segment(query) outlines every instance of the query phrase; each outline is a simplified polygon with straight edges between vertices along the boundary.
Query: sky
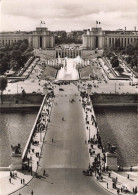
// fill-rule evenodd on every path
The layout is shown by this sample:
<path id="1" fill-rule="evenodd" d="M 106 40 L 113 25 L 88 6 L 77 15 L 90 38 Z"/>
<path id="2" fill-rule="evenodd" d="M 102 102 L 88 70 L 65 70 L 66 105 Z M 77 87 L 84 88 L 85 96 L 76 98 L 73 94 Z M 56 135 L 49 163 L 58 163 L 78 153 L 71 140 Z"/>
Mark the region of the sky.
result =
<path id="1" fill-rule="evenodd" d="M 124 29 L 125 27 L 129 30 L 133 30 L 136 25 L 138 31 L 138 0 L 0 0 L 0 31 L 14 31 L 18 30 L 25 31 L 32 31 L 36 29 L 36 27 L 40 27 L 40 22 L 41 21 L 45 21 L 45 24 L 42 24 L 41 26 L 46 27 L 50 30 L 54 31 L 55 30 L 67 30 L 65 31 L 78 30 L 89 29 L 96 26 L 96 21 L 98 21 L 102 24 L 98 25 L 98 26 L 105 30 L 109 30 Z"/>

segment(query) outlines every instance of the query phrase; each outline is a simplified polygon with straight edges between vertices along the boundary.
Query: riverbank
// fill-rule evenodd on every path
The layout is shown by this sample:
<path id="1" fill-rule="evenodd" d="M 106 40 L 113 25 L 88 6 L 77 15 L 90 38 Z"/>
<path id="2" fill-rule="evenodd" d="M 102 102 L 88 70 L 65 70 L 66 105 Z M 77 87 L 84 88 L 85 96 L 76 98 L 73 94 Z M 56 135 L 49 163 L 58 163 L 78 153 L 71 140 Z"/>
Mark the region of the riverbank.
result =
<path id="1" fill-rule="evenodd" d="M 27 111 L 35 109 L 39 109 L 39 108 L 41 104 L 40 103 L 38 104 L 23 104 L 9 103 L 11 102 L 8 103 L 0 104 L 0 112 L 2 112 L 9 111 L 7 112 L 12 111 L 23 111 L 21 112 L 26 111 Z"/>
<path id="2" fill-rule="evenodd" d="M 0 112 L 4 110 L 10 110 L 8 111 L 17 110 L 23 110 L 39 108 L 42 102 L 44 95 L 40 94 L 36 94 L 29 93 L 25 94 L 4 94 L 3 97 L 3 105 L 0 101 Z M 0 99 L 1 101 L 1 97 Z"/>

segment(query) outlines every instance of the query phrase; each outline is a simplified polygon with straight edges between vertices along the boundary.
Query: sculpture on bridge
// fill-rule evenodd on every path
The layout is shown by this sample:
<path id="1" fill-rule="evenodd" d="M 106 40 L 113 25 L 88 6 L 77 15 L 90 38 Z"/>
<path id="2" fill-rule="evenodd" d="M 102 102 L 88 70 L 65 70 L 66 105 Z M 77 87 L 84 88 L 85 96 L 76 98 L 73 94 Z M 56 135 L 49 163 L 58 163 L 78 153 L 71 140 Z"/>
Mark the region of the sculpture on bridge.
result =
<path id="1" fill-rule="evenodd" d="M 116 151 L 117 147 L 113 145 L 111 145 L 108 141 L 108 151 L 111 153 L 116 153 Z"/>
<path id="2" fill-rule="evenodd" d="M 11 145 L 12 150 L 14 154 L 21 154 L 21 149 L 20 144 L 16 145 Z"/>

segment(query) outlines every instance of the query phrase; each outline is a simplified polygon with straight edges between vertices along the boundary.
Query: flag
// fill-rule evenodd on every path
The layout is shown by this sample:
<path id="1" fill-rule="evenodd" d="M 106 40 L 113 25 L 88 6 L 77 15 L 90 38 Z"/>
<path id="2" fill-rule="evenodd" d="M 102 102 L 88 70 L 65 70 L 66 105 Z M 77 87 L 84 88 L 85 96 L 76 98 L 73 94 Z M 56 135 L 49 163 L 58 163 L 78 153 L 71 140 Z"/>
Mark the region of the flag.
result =
<path id="1" fill-rule="evenodd" d="M 101 22 L 97 21 L 96 20 L 96 24 L 101 24 Z"/>
<path id="2" fill-rule="evenodd" d="M 41 24 L 45 24 L 45 21 L 41 21 Z"/>

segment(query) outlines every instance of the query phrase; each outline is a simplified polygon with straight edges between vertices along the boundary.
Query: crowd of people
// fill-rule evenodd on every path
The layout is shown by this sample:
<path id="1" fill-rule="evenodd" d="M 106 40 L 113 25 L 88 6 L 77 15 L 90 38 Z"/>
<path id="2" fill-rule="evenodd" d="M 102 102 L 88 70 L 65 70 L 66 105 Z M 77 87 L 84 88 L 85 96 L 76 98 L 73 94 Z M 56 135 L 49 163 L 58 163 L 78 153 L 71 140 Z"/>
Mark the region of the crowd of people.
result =
<path id="1" fill-rule="evenodd" d="M 41 151 L 43 143 L 43 138 L 44 140 L 45 133 L 47 130 L 48 124 L 50 121 L 50 117 L 53 101 L 53 97 L 47 95 L 46 99 L 45 100 L 44 104 L 41 111 L 38 116 L 36 124 L 31 138 L 30 143 L 28 147 L 28 151 L 24 160 L 24 163 L 22 164 L 26 165 L 23 167 L 32 173 L 31 174 L 36 172 L 39 165 L 39 160 L 41 155 Z"/>

